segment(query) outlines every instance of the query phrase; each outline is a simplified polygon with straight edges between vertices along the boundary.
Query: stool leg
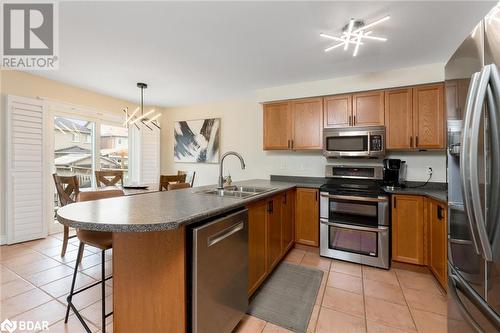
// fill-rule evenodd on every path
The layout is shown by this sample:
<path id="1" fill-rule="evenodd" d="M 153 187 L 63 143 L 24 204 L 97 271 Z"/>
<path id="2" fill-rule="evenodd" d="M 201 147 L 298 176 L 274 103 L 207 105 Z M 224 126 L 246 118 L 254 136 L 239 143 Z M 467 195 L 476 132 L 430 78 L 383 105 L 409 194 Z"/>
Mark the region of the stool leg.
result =
<path id="1" fill-rule="evenodd" d="M 64 257 L 66 252 L 68 242 L 69 238 L 69 228 L 68 226 L 64 226 L 63 239 L 63 243 L 61 253 L 61 257 Z"/>
<path id="2" fill-rule="evenodd" d="M 102 333 L 106 333 L 106 318 L 105 297 L 105 252 L 103 249 L 102 254 L 102 262 L 101 273 L 102 293 L 102 313 L 101 311 L 102 317 Z"/>
<path id="3" fill-rule="evenodd" d="M 76 259 L 75 265 L 72 282 L 69 296 L 67 297 L 68 302 L 65 319 L 65 323 L 69 322 L 68 321 L 69 313 L 70 309 L 70 305 L 74 291 L 78 269 L 79 262 L 78 258 L 83 254 L 84 244 L 80 241 L 78 252 L 77 261 Z"/>

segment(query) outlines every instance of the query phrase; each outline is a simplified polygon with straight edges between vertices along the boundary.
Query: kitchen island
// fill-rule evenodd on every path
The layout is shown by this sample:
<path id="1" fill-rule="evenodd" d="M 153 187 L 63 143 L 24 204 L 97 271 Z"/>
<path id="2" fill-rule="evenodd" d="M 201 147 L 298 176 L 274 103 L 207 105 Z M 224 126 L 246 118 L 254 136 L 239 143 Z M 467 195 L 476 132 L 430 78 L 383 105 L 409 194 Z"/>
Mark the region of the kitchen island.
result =
<path id="1" fill-rule="evenodd" d="M 58 210 L 57 217 L 59 222 L 70 227 L 88 230 L 113 232 L 113 323 L 115 332 L 186 332 L 187 265 L 186 226 L 204 221 L 246 206 L 252 203 L 296 187 L 294 183 L 280 182 L 265 180 L 252 180 L 236 183 L 240 185 L 271 188 L 272 190 L 245 198 L 233 198 L 197 193 L 214 186 L 153 193 L 126 197 L 121 197 L 70 204 Z"/>

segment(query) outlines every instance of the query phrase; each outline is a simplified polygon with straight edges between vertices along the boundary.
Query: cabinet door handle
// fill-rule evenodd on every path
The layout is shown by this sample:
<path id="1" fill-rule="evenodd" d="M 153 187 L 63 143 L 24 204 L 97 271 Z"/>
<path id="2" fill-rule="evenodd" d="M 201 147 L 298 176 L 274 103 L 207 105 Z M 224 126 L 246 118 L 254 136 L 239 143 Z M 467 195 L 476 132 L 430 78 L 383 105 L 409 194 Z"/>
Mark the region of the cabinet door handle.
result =
<path id="1" fill-rule="evenodd" d="M 293 149 L 294 144 L 294 140 L 292 138 L 291 143 L 291 148 Z"/>
<path id="2" fill-rule="evenodd" d="M 354 115 L 353 118 L 353 126 L 356 126 L 356 115 Z"/>
<path id="3" fill-rule="evenodd" d="M 417 135 L 415 141 L 416 141 L 415 146 L 416 147 L 418 147 L 419 143 L 418 141 L 420 140 L 418 140 L 419 138 Z"/>
<path id="4" fill-rule="evenodd" d="M 268 204 L 268 213 L 273 213 L 273 201 L 269 201 Z"/>
<path id="5" fill-rule="evenodd" d="M 317 203 L 318 200 L 319 193 L 317 190 L 316 192 L 316 196 L 315 197 Z"/>
<path id="6" fill-rule="evenodd" d="M 413 136 L 410 136 L 410 147 L 413 147 Z"/>
<path id="7" fill-rule="evenodd" d="M 439 220 L 443 220 L 444 217 L 443 212 L 443 208 L 441 206 L 437 206 L 437 219 Z"/>
<path id="8" fill-rule="evenodd" d="M 352 115 L 349 115 L 348 120 L 348 125 L 351 126 L 352 126 Z"/>
<path id="9" fill-rule="evenodd" d="M 397 201 L 395 197 L 393 197 L 393 208 L 396 209 L 396 205 Z"/>
<path id="10" fill-rule="evenodd" d="M 290 139 L 288 139 L 287 142 L 287 148 L 290 148 Z"/>
<path id="11" fill-rule="evenodd" d="M 283 203 L 286 204 L 287 204 L 287 194 L 285 193 L 283 197 Z"/>

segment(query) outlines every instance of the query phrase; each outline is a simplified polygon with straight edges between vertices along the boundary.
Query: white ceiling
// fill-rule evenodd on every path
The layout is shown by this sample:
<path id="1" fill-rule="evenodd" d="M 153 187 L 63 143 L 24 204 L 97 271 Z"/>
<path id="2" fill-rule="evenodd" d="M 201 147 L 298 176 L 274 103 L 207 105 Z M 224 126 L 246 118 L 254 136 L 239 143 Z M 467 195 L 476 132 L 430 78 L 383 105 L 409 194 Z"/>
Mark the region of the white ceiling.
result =
<path id="1" fill-rule="evenodd" d="M 453 2 L 401 1 L 387 2 L 372 1 L 368 2 L 93 2 L 60 2 L 60 70 L 36 74 L 120 98 L 137 102 L 140 95 L 135 82 L 142 81 L 149 84 L 145 102 L 150 105 L 171 106 L 192 104 L 241 96 L 266 87 L 323 79 L 430 63 L 446 61 L 466 35 L 494 4 L 493 2 Z M 389 37 L 386 43 L 369 41 L 361 47 L 359 55 L 353 59 L 352 52 L 337 49 L 329 53 L 322 52 L 331 42 L 318 36 L 320 32 L 338 34 L 351 17 L 370 21 L 391 14 L 391 19 L 374 28 L 377 35 Z"/>

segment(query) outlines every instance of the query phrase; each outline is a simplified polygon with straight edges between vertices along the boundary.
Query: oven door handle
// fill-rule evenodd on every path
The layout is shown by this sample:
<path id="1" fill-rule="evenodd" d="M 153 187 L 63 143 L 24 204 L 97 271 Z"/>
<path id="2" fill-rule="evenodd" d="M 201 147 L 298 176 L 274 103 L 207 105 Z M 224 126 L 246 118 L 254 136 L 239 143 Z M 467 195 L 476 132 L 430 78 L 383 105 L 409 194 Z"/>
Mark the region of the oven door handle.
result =
<path id="1" fill-rule="evenodd" d="M 388 231 L 388 227 L 384 226 L 380 226 L 376 228 L 351 225 L 344 224 L 331 222 L 329 220 L 322 218 L 320 218 L 320 222 L 326 225 L 336 227 L 361 231 L 374 232 L 380 233 Z"/>
<path id="2" fill-rule="evenodd" d="M 334 199 L 346 200 L 355 201 L 376 202 L 388 202 L 388 198 L 386 197 L 380 197 L 376 198 L 370 197 L 355 196 L 339 195 L 334 195 L 323 193 L 321 193 L 321 196 L 324 197 Z"/>

